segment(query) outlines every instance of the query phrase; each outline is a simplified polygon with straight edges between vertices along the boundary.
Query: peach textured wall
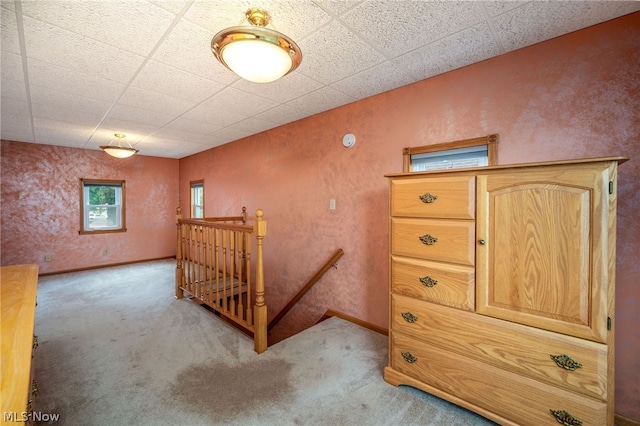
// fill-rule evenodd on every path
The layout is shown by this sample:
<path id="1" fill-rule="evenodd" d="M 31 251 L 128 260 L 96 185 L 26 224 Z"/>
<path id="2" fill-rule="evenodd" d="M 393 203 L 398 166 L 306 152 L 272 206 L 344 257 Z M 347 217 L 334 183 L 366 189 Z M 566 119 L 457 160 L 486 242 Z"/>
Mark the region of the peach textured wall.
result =
<path id="1" fill-rule="evenodd" d="M 100 151 L 15 142 L 2 140 L 1 197 L 1 264 L 38 263 L 41 274 L 118 263 L 175 256 L 175 208 L 178 203 L 178 160 L 139 156 L 126 159 L 115 159 Z M 127 232 L 95 235 L 79 235 L 79 178 L 125 180 Z M 51 262 L 44 262 L 45 254 L 51 254 Z M 102 255 L 105 248 L 109 251 L 108 255 Z"/>
<path id="2" fill-rule="evenodd" d="M 501 164 L 621 155 L 632 157 L 620 167 L 617 271 L 616 364 L 616 412 L 640 421 L 640 385 L 639 288 L 640 224 L 637 220 L 640 201 L 640 13 L 636 13 L 373 97 L 180 160 L 180 200 L 183 211 L 188 211 L 189 180 L 205 179 L 205 207 L 207 216 L 235 214 L 243 204 L 252 213 L 258 208 L 264 209 L 267 222 L 265 268 L 269 313 L 272 317 L 339 247 L 346 254 L 273 331 L 276 341 L 285 331 L 311 326 L 329 307 L 384 327 L 388 327 L 388 183 L 383 174 L 402 171 L 402 148 L 451 141 L 499 132 L 499 160 Z M 346 132 L 357 135 L 356 147 L 345 149 L 340 142 Z M 329 210 L 329 199 L 336 199 L 336 210 Z"/>

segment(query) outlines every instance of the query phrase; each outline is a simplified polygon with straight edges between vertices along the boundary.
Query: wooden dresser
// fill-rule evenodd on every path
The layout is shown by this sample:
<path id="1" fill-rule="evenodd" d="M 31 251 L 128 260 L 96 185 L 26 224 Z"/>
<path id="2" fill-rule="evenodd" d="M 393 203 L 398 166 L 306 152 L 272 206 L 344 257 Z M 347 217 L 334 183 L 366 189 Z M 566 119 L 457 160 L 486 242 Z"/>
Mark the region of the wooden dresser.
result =
<path id="1" fill-rule="evenodd" d="M 384 372 L 385 380 L 394 385 L 409 384 L 505 425 L 614 425 L 614 316 L 617 165 L 626 158 L 608 158 L 388 175 L 390 186 L 390 318 L 389 363 Z"/>
<path id="2" fill-rule="evenodd" d="M 39 266 L 35 265 L 26 265 L 6 266 L 0 268 L 1 321 L 1 381 L 0 394 L 2 418 L 2 424 L 11 423 L 32 424 L 32 416 L 34 399 L 37 392 L 37 386 L 34 375 L 33 351 L 37 346 L 37 338 L 34 334 L 37 282 Z"/>

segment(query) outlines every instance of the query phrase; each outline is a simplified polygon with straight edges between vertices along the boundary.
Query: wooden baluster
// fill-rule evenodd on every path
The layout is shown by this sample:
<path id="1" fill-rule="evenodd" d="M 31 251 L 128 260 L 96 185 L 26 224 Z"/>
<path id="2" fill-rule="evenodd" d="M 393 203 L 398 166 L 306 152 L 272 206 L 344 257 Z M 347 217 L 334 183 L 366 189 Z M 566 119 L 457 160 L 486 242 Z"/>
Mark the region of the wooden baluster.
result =
<path id="1" fill-rule="evenodd" d="M 220 268 L 219 258 L 220 252 L 220 230 L 216 228 L 214 232 L 214 240 L 215 245 L 214 256 L 214 266 L 216 287 L 215 294 L 215 305 L 216 309 L 220 307 L 219 300 L 220 302 L 220 273 L 219 275 Z"/>
<path id="2" fill-rule="evenodd" d="M 227 254 L 227 250 L 228 230 L 222 230 L 222 287 L 223 291 L 222 304 L 222 309 L 227 312 Z"/>
<path id="3" fill-rule="evenodd" d="M 263 239 L 266 235 L 266 222 L 263 217 L 265 213 L 259 208 L 256 212 L 256 221 L 254 225 L 254 230 L 256 238 L 256 300 L 254 312 L 255 327 L 254 328 L 254 349 L 258 354 L 267 350 L 267 308 L 265 304 L 265 297 L 263 263 Z"/>
<path id="4" fill-rule="evenodd" d="M 229 299 L 229 308 L 231 315 L 236 315 L 235 306 L 236 306 L 235 297 L 236 292 L 234 288 L 235 276 L 235 266 L 236 236 L 237 232 L 230 230 L 229 237 L 230 237 L 229 258 L 229 266 L 230 270 L 229 275 L 229 286 L 230 290 Z"/>
<path id="5" fill-rule="evenodd" d="M 203 260 L 203 228 L 199 226 L 196 229 L 196 245 L 197 249 L 196 256 L 196 298 L 201 299 L 202 301 L 203 296 L 202 292 L 203 272 L 202 268 Z"/>
<path id="6" fill-rule="evenodd" d="M 243 320 L 245 320 L 244 308 L 243 299 L 243 294 L 242 289 L 244 276 L 243 275 L 243 269 L 242 267 L 244 263 L 244 235 L 247 234 L 243 231 L 239 231 L 237 237 L 238 242 L 237 247 L 237 255 L 239 267 L 237 270 L 238 294 L 238 298 L 237 313 L 239 317 Z"/>
<path id="7" fill-rule="evenodd" d="M 185 241 L 184 240 L 185 250 L 184 254 L 185 264 L 185 290 L 190 291 L 191 264 L 191 228 L 189 224 L 185 224 L 183 230 L 183 234 Z"/>
<path id="8" fill-rule="evenodd" d="M 247 289 L 247 324 L 253 325 L 253 313 L 251 305 L 251 292 L 252 288 L 251 277 L 251 240 L 252 232 L 245 232 L 244 259 L 244 269 L 246 273 Z"/>
<path id="9" fill-rule="evenodd" d="M 180 222 L 182 218 L 181 208 L 177 206 L 176 211 L 177 241 L 176 254 L 175 288 L 175 297 L 179 299 L 184 298 L 184 291 L 182 290 L 184 278 L 184 274 L 182 254 L 183 250 L 182 249 L 183 242 L 182 233 L 182 228 L 183 226 Z"/>
<path id="10" fill-rule="evenodd" d="M 194 292 L 193 284 L 195 271 L 194 270 L 194 264 L 195 242 L 195 229 L 193 225 L 189 225 L 189 267 L 188 286 L 188 290 L 193 296 Z"/>
<path id="11" fill-rule="evenodd" d="M 189 265 L 189 261 L 188 257 L 189 253 L 189 226 L 186 224 L 182 224 L 182 245 L 183 249 L 182 253 L 183 261 L 183 275 L 182 280 L 183 288 L 186 289 L 188 288 Z"/>
<path id="12" fill-rule="evenodd" d="M 210 307 L 212 300 L 212 277 L 213 273 L 212 268 L 212 228 L 206 227 L 206 239 L 205 262 L 205 288 L 206 302 Z"/>

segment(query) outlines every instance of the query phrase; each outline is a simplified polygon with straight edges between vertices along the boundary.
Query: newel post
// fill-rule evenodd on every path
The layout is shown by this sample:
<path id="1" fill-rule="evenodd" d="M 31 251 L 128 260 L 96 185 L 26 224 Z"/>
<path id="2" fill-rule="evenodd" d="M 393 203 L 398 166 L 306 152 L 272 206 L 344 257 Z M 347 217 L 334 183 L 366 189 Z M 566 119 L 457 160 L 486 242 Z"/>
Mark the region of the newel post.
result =
<path id="1" fill-rule="evenodd" d="M 254 232 L 256 236 L 256 299 L 254 309 L 254 349 L 258 354 L 267 350 L 267 307 L 265 303 L 264 291 L 263 250 L 263 239 L 266 234 L 266 223 L 264 220 L 264 211 L 259 208 L 256 212 L 256 220 L 254 226 Z"/>
<path id="2" fill-rule="evenodd" d="M 184 274 L 183 266 L 182 247 L 182 225 L 180 221 L 182 220 L 181 208 L 178 206 L 176 209 L 177 240 L 176 255 L 176 264 L 175 287 L 175 297 L 179 299 L 184 298 L 184 293 L 181 287 L 182 287 Z"/>

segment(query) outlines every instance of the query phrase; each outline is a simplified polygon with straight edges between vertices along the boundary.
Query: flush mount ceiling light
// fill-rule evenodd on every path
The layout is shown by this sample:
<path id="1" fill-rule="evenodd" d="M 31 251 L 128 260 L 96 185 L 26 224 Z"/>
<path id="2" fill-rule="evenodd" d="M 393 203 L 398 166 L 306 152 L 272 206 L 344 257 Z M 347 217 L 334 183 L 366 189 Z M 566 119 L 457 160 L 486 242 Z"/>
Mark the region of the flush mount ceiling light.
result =
<path id="1" fill-rule="evenodd" d="M 111 145 L 114 141 L 113 139 L 108 145 L 104 146 L 99 146 L 103 151 L 112 156 L 118 158 L 127 158 L 132 156 L 138 152 L 138 150 L 134 148 L 126 141 L 126 137 L 124 134 L 116 133 L 114 135 L 117 141 L 117 145 Z M 128 147 L 122 146 L 122 139 L 127 143 Z"/>
<path id="2" fill-rule="evenodd" d="M 302 52 L 295 42 L 285 35 L 273 29 L 265 28 L 272 21 L 267 11 L 251 8 L 245 14 L 245 18 L 252 25 L 243 25 L 228 28 L 217 33 L 212 39 L 211 46 L 213 54 L 222 64 L 241 77 L 247 80 L 258 83 L 268 83 L 276 80 L 296 69 L 302 61 Z"/>

